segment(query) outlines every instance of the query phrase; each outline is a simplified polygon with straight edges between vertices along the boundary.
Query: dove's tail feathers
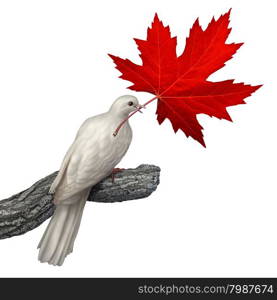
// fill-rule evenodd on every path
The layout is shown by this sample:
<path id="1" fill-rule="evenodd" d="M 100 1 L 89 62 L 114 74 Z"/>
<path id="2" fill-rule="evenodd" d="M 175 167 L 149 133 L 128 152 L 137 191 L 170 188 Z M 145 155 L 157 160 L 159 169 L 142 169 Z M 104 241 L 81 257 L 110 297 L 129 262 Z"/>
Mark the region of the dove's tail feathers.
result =
<path id="1" fill-rule="evenodd" d="M 87 199 L 88 193 L 82 193 L 82 196 L 77 196 L 79 197 L 78 201 L 72 204 L 66 205 L 57 205 L 55 212 L 50 221 L 38 246 L 40 249 L 38 258 L 40 262 L 48 262 L 49 264 L 61 266 L 65 259 L 65 257 L 73 251 L 73 247 L 79 228 L 83 212 L 84 207 Z"/>

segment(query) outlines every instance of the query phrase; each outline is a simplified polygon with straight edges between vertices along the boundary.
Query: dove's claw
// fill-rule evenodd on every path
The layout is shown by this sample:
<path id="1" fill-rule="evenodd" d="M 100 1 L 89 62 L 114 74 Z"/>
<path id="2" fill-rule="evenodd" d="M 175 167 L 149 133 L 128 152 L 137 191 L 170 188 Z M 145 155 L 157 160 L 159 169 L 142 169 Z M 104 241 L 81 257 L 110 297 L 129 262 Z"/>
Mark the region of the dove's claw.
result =
<path id="1" fill-rule="evenodd" d="M 115 175 L 120 172 L 126 169 L 122 168 L 114 168 L 112 171 L 111 176 L 110 174 L 112 181 L 113 184 L 115 180 Z"/>

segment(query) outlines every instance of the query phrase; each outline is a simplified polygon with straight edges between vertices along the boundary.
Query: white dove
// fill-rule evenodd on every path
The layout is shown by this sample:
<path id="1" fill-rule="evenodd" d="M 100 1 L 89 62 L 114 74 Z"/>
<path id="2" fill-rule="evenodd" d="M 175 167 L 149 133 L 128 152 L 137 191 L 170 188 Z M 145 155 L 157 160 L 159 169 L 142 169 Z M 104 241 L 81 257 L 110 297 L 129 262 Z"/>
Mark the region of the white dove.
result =
<path id="1" fill-rule="evenodd" d="M 126 118 L 129 114 L 137 109 L 141 108 L 136 97 L 128 95 L 117 98 L 107 112 L 87 119 L 81 126 L 73 143 L 67 152 L 63 161 L 57 177 L 52 184 L 49 192 L 54 193 L 54 201 L 56 209 L 38 246 L 40 248 L 38 259 L 42 262 L 47 262 L 53 265 L 62 265 L 66 256 L 72 252 L 75 239 L 77 235 L 81 220 L 84 207 L 91 188 L 104 178 L 111 174 L 114 168 L 121 160 L 127 151 L 132 139 L 132 132 L 129 122 L 125 122 L 123 126 L 116 136 L 113 135 L 114 130 L 122 120 Z"/>

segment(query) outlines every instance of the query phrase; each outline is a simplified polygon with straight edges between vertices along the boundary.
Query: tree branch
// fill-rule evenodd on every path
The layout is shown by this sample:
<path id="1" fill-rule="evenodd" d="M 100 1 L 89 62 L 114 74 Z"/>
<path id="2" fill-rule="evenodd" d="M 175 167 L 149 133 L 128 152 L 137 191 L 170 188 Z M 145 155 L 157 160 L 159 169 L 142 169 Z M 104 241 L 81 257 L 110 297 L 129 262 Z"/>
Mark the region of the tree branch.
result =
<path id="1" fill-rule="evenodd" d="M 52 215 L 55 209 L 53 203 L 53 195 L 48 194 L 49 189 L 58 172 L 55 172 L 40 180 L 24 191 L 10 197 L 4 200 L 0 201 L 0 240 L 25 233 L 37 227 Z M 103 180 L 92 188 L 89 196 L 88 201 L 100 202 L 105 203 L 118 202 L 143 198 L 148 197 L 157 187 L 159 183 L 160 168 L 153 165 L 141 165 L 134 169 L 127 169 L 116 174 L 113 183 L 110 176 Z"/>

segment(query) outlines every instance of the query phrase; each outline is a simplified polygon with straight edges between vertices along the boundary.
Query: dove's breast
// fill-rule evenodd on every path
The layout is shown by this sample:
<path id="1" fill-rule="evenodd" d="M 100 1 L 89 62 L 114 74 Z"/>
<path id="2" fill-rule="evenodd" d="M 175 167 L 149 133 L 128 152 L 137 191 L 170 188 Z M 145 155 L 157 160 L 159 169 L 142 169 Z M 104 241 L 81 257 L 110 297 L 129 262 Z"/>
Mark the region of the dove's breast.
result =
<path id="1" fill-rule="evenodd" d="M 101 166 L 109 175 L 112 170 L 121 160 L 127 151 L 131 142 L 132 138 L 132 131 L 128 122 L 120 131 L 117 136 L 113 136 L 114 126 L 106 129 L 109 134 L 103 134 L 101 139 L 100 137 L 99 148 L 99 156 L 101 159 Z"/>

